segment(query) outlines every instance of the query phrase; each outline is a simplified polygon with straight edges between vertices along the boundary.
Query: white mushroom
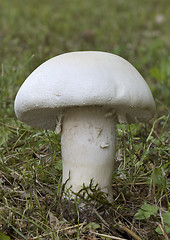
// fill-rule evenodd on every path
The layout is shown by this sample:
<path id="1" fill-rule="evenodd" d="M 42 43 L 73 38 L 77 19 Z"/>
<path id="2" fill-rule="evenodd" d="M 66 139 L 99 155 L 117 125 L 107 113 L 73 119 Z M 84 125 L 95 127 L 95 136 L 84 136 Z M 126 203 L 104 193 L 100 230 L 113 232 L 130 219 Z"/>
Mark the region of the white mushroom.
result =
<path id="1" fill-rule="evenodd" d="M 57 133 L 61 131 L 61 141 L 63 168 L 63 184 L 67 181 L 66 188 L 72 187 L 72 191 L 77 192 L 82 188 L 83 184 L 88 185 L 93 178 L 94 183 L 99 185 L 102 191 L 108 194 L 109 199 L 112 194 L 112 187 L 111 187 L 114 162 L 116 130 L 116 123 L 132 123 L 140 121 L 147 121 L 152 118 L 155 112 L 155 103 L 149 87 L 143 78 L 135 68 L 128 62 L 122 58 L 116 55 L 104 52 L 90 51 L 76 52 L 62 54 L 47 61 L 41 65 L 28 77 L 19 90 L 15 100 L 15 112 L 17 117 L 26 124 L 44 129 L 56 129 Z"/>

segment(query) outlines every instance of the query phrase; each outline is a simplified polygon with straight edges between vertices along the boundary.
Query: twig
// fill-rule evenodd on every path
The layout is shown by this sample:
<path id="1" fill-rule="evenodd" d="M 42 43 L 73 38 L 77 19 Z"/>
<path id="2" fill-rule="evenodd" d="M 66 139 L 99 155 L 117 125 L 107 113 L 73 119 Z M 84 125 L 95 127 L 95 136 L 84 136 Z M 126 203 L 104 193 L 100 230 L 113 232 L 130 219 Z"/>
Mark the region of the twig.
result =
<path id="1" fill-rule="evenodd" d="M 165 238 L 165 240 L 169 240 L 169 239 L 166 233 L 161 224 L 158 224 L 161 230 L 163 235 Z"/>
<path id="2" fill-rule="evenodd" d="M 122 230 L 123 230 L 134 238 L 134 239 L 138 240 L 142 240 L 138 235 L 131 230 L 129 229 L 125 226 L 121 226 Z"/>
<path id="3" fill-rule="evenodd" d="M 104 237 L 116 240 L 128 240 L 126 239 L 117 237 L 108 235 L 95 232 L 92 231 L 92 233 L 98 236 Z"/>
<path id="4" fill-rule="evenodd" d="M 83 224 L 78 224 L 73 226 L 65 227 L 67 228 L 57 229 L 57 232 L 59 232 L 72 229 L 78 227 L 82 226 L 86 223 L 81 223 Z M 40 237 L 44 237 L 49 235 L 53 233 L 54 232 L 48 232 L 50 233 L 46 233 L 35 237 L 32 237 L 32 239 L 38 239 Z"/>
<path id="5" fill-rule="evenodd" d="M 131 186 L 132 184 L 136 186 L 143 185 L 149 185 L 145 182 L 141 182 L 137 183 L 133 183 L 135 184 L 131 183 L 127 183 L 126 185 Z M 118 183 L 116 184 L 112 184 L 113 187 L 118 186 L 125 186 L 125 184 L 123 183 Z"/>
<path id="6" fill-rule="evenodd" d="M 104 224 L 105 226 L 109 227 L 109 225 L 101 216 L 96 209 L 93 209 L 93 211 L 99 218 Z"/>

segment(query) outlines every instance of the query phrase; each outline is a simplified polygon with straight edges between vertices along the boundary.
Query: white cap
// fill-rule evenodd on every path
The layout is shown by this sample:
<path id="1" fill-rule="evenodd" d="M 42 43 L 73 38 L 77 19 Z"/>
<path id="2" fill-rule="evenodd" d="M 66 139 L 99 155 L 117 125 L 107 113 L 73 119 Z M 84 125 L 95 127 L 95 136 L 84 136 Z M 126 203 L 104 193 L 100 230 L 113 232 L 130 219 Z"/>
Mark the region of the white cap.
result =
<path id="1" fill-rule="evenodd" d="M 146 82 L 136 69 L 128 62 L 124 59 L 116 55 L 110 53 L 94 51 L 83 51 L 81 52 L 73 52 L 62 54 L 51 59 L 42 64 L 30 74 L 21 87 L 18 92 L 15 101 L 15 113 L 18 118 L 29 125 L 45 129 L 55 129 L 58 122 L 64 109 L 71 107 L 82 106 L 101 106 L 114 110 L 120 123 L 131 123 L 139 121 L 147 121 L 152 118 L 155 112 L 155 103 L 151 92 Z"/>

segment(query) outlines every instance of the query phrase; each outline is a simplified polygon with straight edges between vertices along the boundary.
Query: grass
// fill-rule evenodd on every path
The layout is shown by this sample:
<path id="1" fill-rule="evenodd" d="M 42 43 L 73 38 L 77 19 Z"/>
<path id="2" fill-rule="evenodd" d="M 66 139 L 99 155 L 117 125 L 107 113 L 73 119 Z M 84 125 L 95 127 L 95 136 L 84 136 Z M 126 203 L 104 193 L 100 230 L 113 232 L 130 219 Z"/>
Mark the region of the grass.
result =
<path id="1" fill-rule="evenodd" d="M 167 239 L 170 227 L 169 220 L 169 168 L 169 121 L 170 59 L 169 55 L 170 49 L 169 41 L 170 37 L 169 26 L 170 17 L 169 12 L 169 0 L 134 1 L 122 0 L 118 1 L 90 0 L 83 1 L 73 0 L 56 1 L 52 0 L 32 1 L 7 0 L 0 3 L 0 90 L 0 228 L 0 239 L 122 239 Z M 97 50 L 111 52 L 122 56 L 132 63 L 142 74 L 150 86 L 157 105 L 157 114 L 151 122 L 127 126 L 123 125 L 118 126 L 118 136 L 116 162 L 113 176 L 114 204 L 106 204 L 98 193 L 96 204 L 91 205 L 87 198 L 87 203 L 83 209 L 79 202 L 67 203 L 61 203 L 61 193 L 60 193 L 62 165 L 60 146 L 60 136 L 50 131 L 42 131 L 30 128 L 17 120 L 14 113 L 13 105 L 15 96 L 22 83 L 31 72 L 44 61 L 61 53 L 79 50 Z"/>

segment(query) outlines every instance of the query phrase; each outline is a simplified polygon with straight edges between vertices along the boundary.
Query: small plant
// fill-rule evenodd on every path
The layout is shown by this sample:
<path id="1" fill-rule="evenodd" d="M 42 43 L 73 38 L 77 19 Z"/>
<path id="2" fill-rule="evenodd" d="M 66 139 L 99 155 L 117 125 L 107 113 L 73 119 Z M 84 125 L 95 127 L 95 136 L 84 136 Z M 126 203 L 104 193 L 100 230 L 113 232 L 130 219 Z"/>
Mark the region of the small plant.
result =
<path id="1" fill-rule="evenodd" d="M 162 216 L 162 222 L 163 228 L 160 224 L 156 229 L 156 232 L 160 234 L 161 236 L 163 234 L 163 230 L 162 232 L 163 229 L 167 234 L 170 234 L 170 212 L 165 212 L 167 213 L 163 213 Z"/>
<path id="2" fill-rule="evenodd" d="M 158 234 L 162 235 L 166 234 L 170 234 L 170 212 L 166 212 L 162 213 L 162 209 L 155 205 L 148 204 L 145 202 L 133 217 L 137 220 L 148 220 L 149 218 L 154 217 L 156 220 L 158 224 L 158 226 L 155 230 Z M 159 218 L 158 213 L 160 213 L 160 217 Z"/>
<path id="3" fill-rule="evenodd" d="M 155 218 L 159 209 L 159 207 L 155 206 L 150 204 L 144 203 L 138 211 L 134 216 L 135 219 L 137 220 L 141 220 L 148 219 L 152 216 L 155 216 Z"/>
<path id="4" fill-rule="evenodd" d="M 3 240 L 10 240 L 10 237 L 6 235 L 1 232 L 0 233 L 0 239 Z"/>
<path id="5" fill-rule="evenodd" d="M 96 206 L 96 204 L 99 205 L 103 204 L 106 205 L 110 205 L 107 194 L 102 191 L 101 190 L 98 184 L 95 184 L 93 179 L 91 179 L 90 183 L 87 187 L 84 183 L 81 189 L 77 193 L 72 190 L 72 187 L 69 188 L 65 190 L 65 186 L 69 178 L 68 178 L 66 182 L 66 183 L 63 184 L 61 192 L 63 196 L 63 193 L 68 199 L 72 197 L 73 195 L 75 196 L 75 200 L 79 202 L 80 201 L 84 201 L 84 202 L 92 204 Z"/>
<path id="6" fill-rule="evenodd" d="M 81 198 L 81 199 L 86 201 L 89 202 L 94 202 L 98 204 L 109 204 L 108 200 L 107 196 L 108 197 L 106 193 L 102 192 L 98 184 L 94 184 L 94 182 L 92 178 L 89 185 L 90 186 L 85 186 L 84 183 L 82 189 L 77 193 L 75 193 L 76 197 L 77 198 Z"/>

